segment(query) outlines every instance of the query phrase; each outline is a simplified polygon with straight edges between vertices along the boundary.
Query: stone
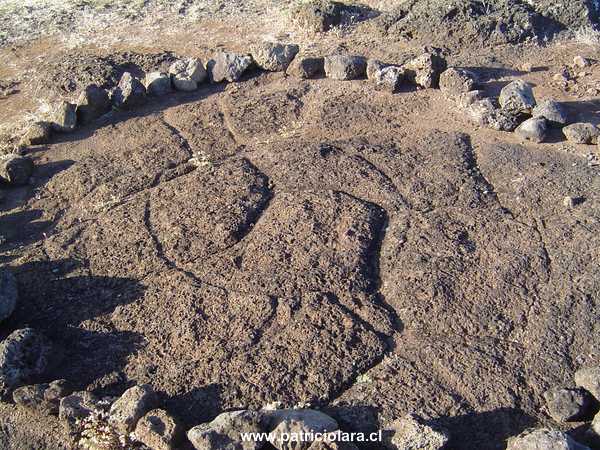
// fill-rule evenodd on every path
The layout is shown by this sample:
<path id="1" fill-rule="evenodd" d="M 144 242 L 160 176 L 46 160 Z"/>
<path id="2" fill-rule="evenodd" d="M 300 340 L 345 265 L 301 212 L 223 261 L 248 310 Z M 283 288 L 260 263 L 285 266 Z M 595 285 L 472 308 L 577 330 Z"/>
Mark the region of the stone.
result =
<path id="1" fill-rule="evenodd" d="M 266 42 L 256 46 L 252 52 L 252 57 L 258 67 L 264 70 L 277 72 L 278 71 L 285 71 L 299 51 L 299 46 L 294 44 L 286 44 L 270 42 Z"/>
<path id="2" fill-rule="evenodd" d="M 188 439 L 192 444 L 196 450 L 256 450 L 263 447 L 266 442 L 254 441 L 243 441 L 241 437 L 241 433 L 258 433 L 263 432 L 262 425 L 262 416 L 258 412 L 247 410 L 237 410 L 239 411 L 226 412 L 219 415 L 211 422 L 198 425 L 194 427 L 187 432 Z"/>
<path id="3" fill-rule="evenodd" d="M 498 108 L 494 102 L 489 98 L 484 98 L 486 99 L 476 101 L 466 108 L 467 115 L 474 123 L 500 131 L 514 131 L 520 123 L 521 121 L 519 117 L 503 110 Z"/>
<path id="4" fill-rule="evenodd" d="M 52 131 L 52 127 L 50 122 L 39 121 L 32 124 L 27 130 L 21 140 L 20 144 L 24 146 L 47 144 L 50 140 Z"/>
<path id="5" fill-rule="evenodd" d="M 593 367 L 581 368 L 575 372 L 575 382 L 578 387 L 581 387 L 589 392 L 596 400 L 600 401 L 600 366 L 595 366 Z"/>
<path id="6" fill-rule="evenodd" d="M 324 75 L 324 57 L 296 56 L 289 65 L 286 71 L 287 74 L 302 79 L 309 79 Z"/>
<path id="7" fill-rule="evenodd" d="M 550 125 L 555 126 L 562 126 L 567 124 L 568 120 L 568 115 L 564 107 L 560 103 L 550 99 L 543 101 L 535 106 L 532 111 L 532 117 L 544 117 L 548 121 Z"/>
<path id="8" fill-rule="evenodd" d="M 34 166 L 33 161 L 28 157 L 15 154 L 8 154 L 0 156 L 0 180 L 11 185 L 19 186 L 27 184 L 33 172 Z"/>
<path id="9" fill-rule="evenodd" d="M 146 88 L 146 92 L 150 95 L 157 96 L 162 96 L 172 92 L 171 79 L 168 73 L 161 72 L 151 72 L 146 74 L 144 84 Z"/>
<path id="10" fill-rule="evenodd" d="M 24 386 L 16 389 L 13 393 L 13 401 L 19 406 L 36 411 L 43 414 L 51 414 L 53 415 L 58 413 L 58 402 L 51 402 L 45 399 L 44 393 L 48 387 L 48 384 L 37 384 L 35 385 Z"/>
<path id="11" fill-rule="evenodd" d="M 325 32 L 330 30 L 331 28 L 340 24 L 342 20 L 342 15 L 345 8 L 344 4 L 339 2 L 328 0 L 311 0 L 313 1 L 304 2 L 295 10 L 293 16 L 296 23 L 301 27 L 312 32 Z"/>
<path id="12" fill-rule="evenodd" d="M 440 75 L 439 82 L 439 89 L 449 97 L 454 97 L 473 90 L 477 83 L 477 77 L 473 72 L 463 69 L 451 67 L 446 70 Z"/>
<path id="13" fill-rule="evenodd" d="M 326 76 L 329 78 L 337 80 L 351 80 L 364 77 L 366 74 L 366 60 L 359 56 L 332 55 L 325 58 L 324 63 L 324 68 Z"/>
<path id="14" fill-rule="evenodd" d="M 98 399 L 91 393 L 87 391 L 82 391 L 80 392 L 76 392 L 61 399 L 59 405 L 59 419 L 64 422 L 67 427 L 72 427 L 77 421 L 85 418 L 91 415 L 97 408 Z"/>
<path id="15" fill-rule="evenodd" d="M 187 58 L 175 62 L 170 66 L 169 70 L 174 88 L 181 91 L 193 91 L 197 89 L 199 84 L 205 81 L 207 77 L 207 73 L 203 63 L 200 59 L 194 58 Z"/>
<path id="16" fill-rule="evenodd" d="M 531 114 L 533 109 L 536 105 L 536 101 L 531 86 L 523 80 L 518 79 L 504 86 L 500 92 L 499 101 L 501 108 L 508 112 L 515 114 Z"/>
<path id="17" fill-rule="evenodd" d="M 525 432 L 516 437 L 513 437 L 508 440 L 507 450 L 589 450 L 589 448 L 574 441 L 571 437 L 560 431 L 545 428 Z"/>
<path id="18" fill-rule="evenodd" d="M 139 419 L 150 410 L 151 410 L 155 402 L 155 393 L 150 385 L 139 385 L 128 389 L 122 394 L 122 396 L 113 403 L 110 409 L 109 423 L 118 431 L 124 434 L 134 430 Z"/>
<path id="19" fill-rule="evenodd" d="M 574 57 L 573 64 L 578 67 L 583 68 L 587 67 L 591 65 L 589 60 L 581 55 L 578 55 Z"/>
<path id="20" fill-rule="evenodd" d="M 286 450 L 291 448 L 298 449 L 307 449 L 311 444 L 311 442 L 291 442 L 281 438 L 285 436 L 289 437 L 294 435 L 298 436 L 302 433 L 322 433 L 336 431 L 338 428 L 338 423 L 331 417 L 317 410 L 305 409 L 282 409 L 278 410 L 265 411 L 267 427 L 275 438 L 271 444 L 276 448 L 280 450 Z"/>
<path id="21" fill-rule="evenodd" d="M 544 395 L 550 416 L 558 422 L 578 421 L 584 418 L 588 415 L 593 404 L 593 399 L 589 393 L 582 389 L 553 388 L 545 392 Z"/>
<path id="22" fill-rule="evenodd" d="M 370 80 L 375 80 L 375 78 L 380 71 L 387 66 L 387 65 L 380 61 L 375 59 L 368 59 L 367 62 L 367 67 L 366 71 L 367 77 Z"/>
<path id="23" fill-rule="evenodd" d="M 441 73 L 446 70 L 447 65 L 445 59 L 437 52 L 426 52 L 421 55 L 411 60 L 403 66 L 406 72 L 406 76 L 409 81 L 424 88 L 435 88 L 439 86 L 439 81 Z"/>
<path id="24" fill-rule="evenodd" d="M 182 435 L 182 430 L 178 422 L 167 412 L 161 409 L 154 409 L 146 414 L 139 420 L 135 429 L 135 435 L 138 440 L 153 450 L 170 450 L 175 448 Z"/>
<path id="25" fill-rule="evenodd" d="M 90 123 L 110 111 L 111 107 L 111 102 L 107 91 L 94 84 L 93 84 L 86 87 L 81 93 L 77 102 L 77 110 L 76 110 L 78 122 L 85 125 Z"/>
<path id="26" fill-rule="evenodd" d="M 405 73 L 403 68 L 396 66 L 388 66 L 375 73 L 377 74 L 373 77 L 377 89 L 382 89 L 394 93 L 398 91 L 405 77 Z"/>
<path id="27" fill-rule="evenodd" d="M 18 288 L 16 279 L 10 270 L 6 268 L 0 268 L 0 322 L 4 321 L 10 317 L 14 311 L 16 307 L 18 299 Z"/>
<path id="28" fill-rule="evenodd" d="M 142 83 L 129 72 L 124 72 L 111 98 L 113 105 L 118 108 L 126 110 L 128 109 L 132 109 L 141 105 L 146 101 L 146 88 Z"/>
<path id="29" fill-rule="evenodd" d="M 540 143 L 546 139 L 548 130 L 546 118 L 541 117 L 531 118 L 526 120 L 517 127 L 515 131 L 516 134 L 525 139 L 533 142 Z"/>
<path id="30" fill-rule="evenodd" d="M 598 141 L 598 137 L 600 134 L 600 130 L 594 125 L 590 123 L 575 123 L 570 125 L 566 126 L 562 129 L 563 134 L 568 141 L 578 144 L 596 144 Z"/>
<path id="31" fill-rule="evenodd" d="M 464 108 L 468 107 L 477 101 L 485 99 L 485 92 L 482 90 L 474 90 L 463 93 L 459 95 L 455 98 L 457 103 L 459 107 Z"/>
<path id="32" fill-rule="evenodd" d="M 218 82 L 227 81 L 231 82 L 238 81 L 246 70 L 252 65 L 253 61 L 251 56 L 232 53 L 220 52 L 214 59 L 211 64 L 212 82 Z"/>
<path id="33" fill-rule="evenodd" d="M 71 132 L 75 129 L 77 122 L 76 105 L 63 100 L 52 114 L 51 125 L 53 130 L 59 132 Z"/>
<path id="34" fill-rule="evenodd" d="M 0 343 L 0 394 L 3 398 L 15 389 L 39 378 L 43 375 L 48 367 L 49 360 L 52 356 L 52 347 L 45 337 L 36 331 L 30 328 L 25 328 L 14 331 Z"/>
<path id="35" fill-rule="evenodd" d="M 436 450 L 443 449 L 449 440 L 449 435 L 447 431 L 439 427 L 429 424 L 420 417 L 414 414 L 408 414 L 403 418 L 392 422 L 388 428 L 383 432 L 390 437 L 389 448 L 400 450 L 416 449 L 429 450 Z"/>
<path id="36" fill-rule="evenodd" d="M 591 432 L 597 436 L 595 437 L 600 437 L 600 413 L 597 413 L 594 417 L 594 418 L 590 426 Z"/>

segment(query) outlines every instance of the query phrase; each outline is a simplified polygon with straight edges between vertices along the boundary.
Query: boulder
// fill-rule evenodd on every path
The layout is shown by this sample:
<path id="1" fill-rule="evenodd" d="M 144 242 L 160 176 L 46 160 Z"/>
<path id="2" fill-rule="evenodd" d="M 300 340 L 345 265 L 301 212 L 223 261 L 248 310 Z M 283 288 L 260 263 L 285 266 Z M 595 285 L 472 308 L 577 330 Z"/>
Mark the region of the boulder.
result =
<path id="1" fill-rule="evenodd" d="M 16 389 L 13 393 L 13 400 L 15 404 L 21 407 L 33 410 L 42 414 L 58 414 L 58 402 L 55 401 L 51 402 L 45 399 L 44 393 L 48 388 L 49 384 L 37 384 L 35 385 L 24 386 Z"/>
<path id="2" fill-rule="evenodd" d="M 168 73 L 161 72 L 151 72 L 146 74 L 144 84 L 146 88 L 146 92 L 150 95 L 157 96 L 162 96 L 172 92 L 171 79 Z"/>
<path id="3" fill-rule="evenodd" d="M 91 415 L 94 411 L 98 409 L 98 399 L 91 393 L 87 391 L 83 391 L 81 392 L 76 392 L 61 399 L 59 405 L 59 418 L 69 428 L 74 426 L 77 420 L 83 419 Z"/>
<path id="4" fill-rule="evenodd" d="M 420 417 L 414 414 L 409 414 L 403 418 L 395 421 L 383 432 L 389 437 L 388 448 L 396 450 L 420 449 L 425 450 L 439 450 L 444 448 L 449 440 L 449 435 L 447 431 L 441 428 L 428 423 Z"/>
<path id="5" fill-rule="evenodd" d="M 52 127 L 50 122 L 39 121 L 32 124 L 27 130 L 21 140 L 20 144 L 25 146 L 47 144 L 50 140 L 52 131 Z"/>
<path id="6" fill-rule="evenodd" d="M 213 82 L 218 82 L 227 81 L 231 82 L 238 81 L 246 70 L 252 65 L 253 61 L 251 56 L 232 53 L 220 52 L 210 64 L 211 76 Z"/>
<path id="7" fill-rule="evenodd" d="M 56 355 L 52 355 L 52 347 L 45 337 L 33 329 L 27 328 L 14 331 L 0 343 L 0 394 L 3 398 L 15 389 L 39 378 L 44 374 L 48 366 L 50 358 Z"/>
<path id="8" fill-rule="evenodd" d="M 305 79 L 315 78 L 324 74 L 324 58 L 320 57 L 302 56 L 296 56 L 289 65 L 286 71 L 287 74 L 298 78 Z"/>
<path id="9" fill-rule="evenodd" d="M 596 400 L 600 401 L 600 366 L 595 366 L 593 367 L 581 368 L 575 372 L 575 381 L 576 385 L 583 388 L 589 392 Z"/>
<path id="10" fill-rule="evenodd" d="M 514 131 L 521 122 L 520 117 L 512 114 L 497 107 L 497 105 L 489 98 L 484 98 L 486 99 L 476 101 L 467 107 L 466 110 L 467 115 L 474 123 L 500 131 Z"/>
<path id="11" fill-rule="evenodd" d="M 403 67 L 404 67 L 406 74 L 406 78 L 412 83 L 425 88 L 435 88 L 439 86 L 439 81 L 441 73 L 446 70 L 447 65 L 445 60 L 438 52 L 432 51 L 428 51 L 406 63 Z"/>
<path id="12" fill-rule="evenodd" d="M 532 89 L 530 85 L 524 81 L 519 79 L 512 82 L 503 87 L 500 93 L 499 102 L 501 108 L 508 112 L 515 114 L 531 114 L 533 109 L 536 105 L 536 103 Z"/>
<path id="13" fill-rule="evenodd" d="M 325 32 L 330 30 L 331 28 L 340 24 L 343 18 L 342 14 L 346 7 L 343 3 L 329 0 L 313 0 L 304 2 L 293 12 L 294 21 L 302 28 L 312 32 Z"/>
<path id="14" fill-rule="evenodd" d="M 12 273 L 8 268 L 0 268 L 0 322 L 2 322 L 10 317 L 16 307 L 18 299 L 18 288 L 16 279 Z"/>
<path id="15" fill-rule="evenodd" d="M 145 445 L 154 450 L 169 450 L 174 449 L 182 436 L 182 430 L 178 422 L 167 412 L 161 409 L 156 409 L 147 413 L 139 420 L 135 429 L 136 438 Z"/>
<path id="16" fill-rule="evenodd" d="M 544 396 L 550 416 L 558 422 L 578 421 L 584 418 L 588 415 L 593 404 L 593 400 L 591 396 L 586 390 L 579 389 L 554 388 L 545 392 Z"/>
<path id="17" fill-rule="evenodd" d="M 526 120 L 517 127 L 515 131 L 516 134 L 525 139 L 533 142 L 540 143 L 546 139 L 548 130 L 546 118 L 541 117 L 531 118 Z"/>
<path id="18" fill-rule="evenodd" d="M 287 440 L 290 436 L 308 433 L 322 433 L 336 431 L 338 428 L 338 423 L 331 417 L 319 411 L 308 409 L 283 409 L 277 410 L 265 411 L 266 423 L 267 428 L 274 437 L 273 446 L 280 450 L 286 450 L 292 448 L 300 450 L 304 450 L 308 448 L 312 442 L 291 442 Z"/>
<path id="19" fill-rule="evenodd" d="M 34 169 L 34 165 L 31 159 L 25 156 L 14 154 L 7 154 L 0 157 L 0 180 L 6 183 L 17 186 L 24 185 L 28 183 Z"/>
<path id="20" fill-rule="evenodd" d="M 387 66 L 376 72 L 376 73 L 373 77 L 377 89 L 382 89 L 394 93 L 398 91 L 405 77 L 405 73 L 403 68 L 396 66 Z"/>
<path id="21" fill-rule="evenodd" d="M 199 84 L 205 81 L 207 74 L 206 70 L 201 60 L 196 58 L 187 58 L 175 62 L 170 66 L 169 70 L 174 88 L 181 91 L 193 91 L 197 89 Z"/>
<path id="22" fill-rule="evenodd" d="M 63 379 L 59 379 L 51 382 L 48 386 L 44 392 L 44 399 L 50 402 L 59 402 L 63 398 L 70 395 L 74 391 L 71 385 L 68 381 Z"/>
<path id="23" fill-rule="evenodd" d="M 464 69 L 455 68 L 451 67 L 441 73 L 439 80 L 439 86 L 441 91 L 449 97 L 454 97 L 473 90 L 477 83 L 477 77 L 474 73 Z"/>
<path id="24" fill-rule="evenodd" d="M 110 409 L 109 423 L 118 431 L 124 434 L 134 430 L 139 419 L 153 407 L 155 402 L 155 393 L 150 385 L 140 385 L 127 389 L 122 396 L 113 403 Z"/>
<path id="25" fill-rule="evenodd" d="M 600 437 L 600 412 L 595 415 L 590 427 L 591 432 L 596 436 L 594 437 Z"/>
<path id="26" fill-rule="evenodd" d="M 578 144 L 596 144 L 598 141 L 598 136 L 600 135 L 600 131 L 597 127 L 590 123 L 575 123 L 570 125 L 566 126 L 562 129 L 563 134 L 568 141 Z"/>
<path id="27" fill-rule="evenodd" d="M 132 109 L 143 104 L 146 100 L 146 88 L 142 83 L 129 72 L 124 72 L 117 86 L 114 91 L 111 99 L 114 106 L 120 109 Z"/>
<path id="28" fill-rule="evenodd" d="M 543 428 L 531 431 L 527 431 L 516 437 L 513 437 L 508 440 L 507 450 L 589 450 L 589 448 L 574 441 L 571 437 L 560 431 Z"/>
<path id="29" fill-rule="evenodd" d="M 107 91 L 94 84 L 93 84 L 86 87 L 81 93 L 78 99 L 76 112 L 77 114 L 77 120 L 82 124 L 88 124 L 110 111 L 111 107 L 111 102 Z"/>
<path id="30" fill-rule="evenodd" d="M 241 433 L 259 433 L 263 431 L 261 414 L 254 411 L 244 410 L 226 412 L 221 414 L 212 421 L 194 427 L 187 432 L 187 437 L 196 450 L 254 450 L 262 448 L 267 442 L 253 441 L 246 441 L 242 440 Z"/>
<path id="31" fill-rule="evenodd" d="M 75 129 L 77 122 L 76 105 L 65 101 L 60 102 L 60 103 L 52 114 L 51 121 L 52 130 L 59 132 L 71 132 Z"/>
<path id="32" fill-rule="evenodd" d="M 366 74 L 366 61 L 363 57 L 357 56 L 333 55 L 325 58 L 324 63 L 324 68 L 326 76 L 329 78 L 337 80 L 351 80 L 364 77 Z"/>
<path id="33" fill-rule="evenodd" d="M 375 80 L 375 78 L 380 71 L 388 65 L 376 59 L 368 59 L 367 62 L 366 74 L 368 79 L 371 80 Z"/>
<path id="34" fill-rule="evenodd" d="M 560 103 L 553 100 L 545 100 L 533 107 L 532 114 L 533 117 L 543 117 L 548 121 L 550 125 L 555 126 L 562 126 L 567 124 L 568 120 L 568 115 L 564 107 Z"/>
<path id="35" fill-rule="evenodd" d="M 258 67 L 264 70 L 271 71 L 285 71 L 299 51 L 299 46 L 294 44 L 286 44 L 270 42 L 266 42 L 256 46 L 252 52 L 252 57 Z"/>

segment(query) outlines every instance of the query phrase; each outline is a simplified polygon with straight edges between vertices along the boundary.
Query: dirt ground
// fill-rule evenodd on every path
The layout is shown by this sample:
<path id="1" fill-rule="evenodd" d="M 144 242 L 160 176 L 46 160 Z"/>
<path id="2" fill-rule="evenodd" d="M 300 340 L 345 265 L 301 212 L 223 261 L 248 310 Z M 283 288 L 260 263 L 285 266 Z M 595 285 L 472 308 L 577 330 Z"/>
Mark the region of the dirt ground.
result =
<path id="1" fill-rule="evenodd" d="M 567 144 L 557 131 L 548 144 L 531 144 L 512 134 L 476 127 L 438 90 L 405 90 L 397 94 L 377 91 L 369 81 L 300 80 L 277 73 L 252 73 L 235 85 L 205 85 L 195 93 L 176 93 L 133 112 L 117 112 L 48 145 L 27 150 L 37 166 L 30 186 L 2 190 L 0 262 L 13 268 L 19 282 L 20 302 L 14 316 L 0 327 L 0 338 L 26 325 L 43 331 L 62 351 L 47 379 L 64 378 L 100 394 L 117 395 L 134 383 L 150 383 L 160 394 L 165 406 L 189 428 L 230 408 L 260 407 L 275 400 L 290 406 L 304 401 L 327 411 L 347 430 L 374 430 L 411 411 L 440 421 L 452 433 L 451 449 L 504 449 L 507 438 L 529 427 L 552 423 L 541 396 L 548 387 L 572 385 L 575 369 L 600 362 L 600 167 L 588 167 L 587 154 L 599 154 L 595 146 Z M 145 71 L 169 61 L 163 54 L 208 57 L 218 49 L 242 50 L 268 37 L 282 37 L 320 55 L 341 49 L 393 63 L 415 50 L 400 42 L 386 42 L 370 32 L 368 21 L 348 31 L 311 37 L 289 28 L 267 9 L 255 20 L 233 17 L 200 19 L 188 28 L 157 35 L 155 31 L 112 30 L 116 43 L 101 47 L 93 39 L 73 50 L 52 37 L 0 49 L 0 80 L 17 80 L 15 91 L 1 99 L 0 122 L 38 111 L 41 103 L 74 96 L 86 81 L 121 70 L 125 51 Z M 581 70 L 575 88 L 564 90 L 551 77 L 578 54 L 594 58 L 599 47 L 559 40 L 543 47 L 532 44 L 454 49 L 448 53 L 449 64 L 474 69 L 492 94 L 515 77 L 532 83 L 537 100 L 552 98 L 566 103 L 575 119 L 597 121 L 599 64 Z M 71 448 L 59 425 L 2 403 L 0 409 L 3 449 Z M 565 195 L 583 199 L 571 210 L 562 203 Z M 118 33 L 136 35 L 130 42 Z M 568 426 L 577 436 L 579 423 Z M 530 62 L 532 71 L 519 70 Z"/>

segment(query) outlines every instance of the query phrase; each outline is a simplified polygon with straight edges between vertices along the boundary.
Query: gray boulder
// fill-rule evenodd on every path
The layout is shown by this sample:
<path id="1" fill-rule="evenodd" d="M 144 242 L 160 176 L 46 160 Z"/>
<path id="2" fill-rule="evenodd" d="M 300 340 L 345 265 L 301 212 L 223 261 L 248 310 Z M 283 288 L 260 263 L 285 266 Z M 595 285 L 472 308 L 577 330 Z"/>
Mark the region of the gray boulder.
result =
<path id="1" fill-rule="evenodd" d="M 564 107 L 560 103 L 553 100 L 545 100 L 533 107 L 532 116 L 535 117 L 543 117 L 553 126 L 562 126 L 568 124 L 568 115 Z"/>
<path id="2" fill-rule="evenodd" d="M 588 415 L 593 404 L 593 399 L 589 393 L 582 389 L 553 388 L 545 392 L 544 395 L 550 416 L 558 422 L 578 421 Z"/>
<path id="3" fill-rule="evenodd" d="M 574 441 L 571 437 L 560 431 L 543 428 L 531 431 L 527 431 L 516 437 L 510 438 L 508 441 L 507 450 L 590 450 L 589 448 Z"/>
<path id="4" fill-rule="evenodd" d="M 468 107 L 477 101 L 485 99 L 485 92 L 482 90 L 474 90 L 472 91 L 465 92 L 455 97 L 456 102 L 460 108 L 464 108 Z"/>
<path id="5" fill-rule="evenodd" d="M 454 68 L 452 67 L 441 73 L 439 80 L 439 86 L 441 91 L 451 98 L 473 90 L 477 83 L 477 76 L 472 72 L 465 69 Z"/>
<path id="6" fill-rule="evenodd" d="M 352 80 L 364 77 L 366 74 L 366 68 L 367 64 L 365 58 L 357 56 L 333 55 L 325 58 L 324 63 L 324 68 L 326 76 L 329 78 L 337 80 Z"/>
<path id="7" fill-rule="evenodd" d="M 48 388 L 49 384 L 38 384 L 34 385 L 24 386 L 16 389 L 13 393 L 13 400 L 17 406 L 36 411 L 42 414 L 53 415 L 58 413 L 58 402 L 52 402 L 45 399 L 44 394 Z"/>
<path id="8" fill-rule="evenodd" d="M 590 123 L 575 123 L 570 125 L 566 126 L 562 129 L 563 134 L 568 141 L 578 144 L 596 144 L 598 141 L 598 136 L 600 135 L 600 131 L 597 127 Z"/>
<path id="9" fill-rule="evenodd" d="M 593 367 L 581 368 L 575 372 L 575 381 L 576 385 L 583 388 L 592 394 L 596 400 L 600 401 L 600 366 L 595 366 Z"/>
<path id="10" fill-rule="evenodd" d="M 139 385 L 128 389 L 111 405 L 110 412 L 109 423 L 118 431 L 125 434 L 134 430 L 139 419 L 145 414 L 153 408 L 156 400 L 155 394 L 150 385 Z"/>
<path id="11" fill-rule="evenodd" d="M 366 74 L 368 79 L 371 80 L 375 80 L 375 78 L 381 70 L 387 66 L 387 64 L 375 59 L 368 59 L 367 62 Z"/>
<path id="12" fill-rule="evenodd" d="M 110 99 L 107 91 L 93 84 L 86 87 L 81 93 L 78 99 L 76 112 L 79 123 L 84 124 L 88 124 L 110 111 L 111 107 Z"/>
<path id="13" fill-rule="evenodd" d="M 407 63 L 403 66 L 405 70 L 407 79 L 413 83 L 424 88 L 437 88 L 439 85 L 440 74 L 445 71 L 447 66 L 445 59 L 438 52 L 426 52 Z"/>
<path id="14" fill-rule="evenodd" d="M 262 448 L 267 442 L 253 441 L 244 441 L 241 436 L 241 433 L 259 433 L 263 431 L 262 426 L 262 418 L 261 414 L 254 411 L 244 410 L 226 412 L 221 414 L 212 421 L 194 427 L 187 432 L 188 439 L 192 444 L 196 450 L 256 450 Z"/>
<path id="15" fill-rule="evenodd" d="M 2 322 L 11 316 L 16 307 L 18 299 L 18 288 L 16 279 L 10 270 L 6 268 L 0 268 L 0 322 Z"/>
<path id="16" fill-rule="evenodd" d="M 114 91 L 111 99 L 114 106 L 120 109 L 132 109 L 143 104 L 146 100 L 146 88 L 142 83 L 129 72 L 124 72 L 115 90 Z"/>
<path id="17" fill-rule="evenodd" d="M 47 144 L 50 140 L 52 131 L 52 127 L 50 122 L 39 121 L 34 123 L 28 128 L 20 142 L 21 145 L 27 146 L 34 145 Z"/>
<path id="18" fill-rule="evenodd" d="M 470 120 L 479 125 L 500 131 L 513 131 L 517 128 L 521 121 L 519 116 L 515 115 L 497 107 L 497 105 L 489 98 L 484 98 L 486 99 L 476 101 L 467 107 L 465 111 Z"/>
<path id="19" fill-rule="evenodd" d="M 52 112 L 51 125 L 53 130 L 59 132 L 71 132 L 75 129 L 77 122 L 76 105 L 63 100 L 59 104 L 53 113 Z"/>
<path id="20" fill-rule="evenodd" d="M 138 421 L 135 431 L 136 438 L 145 445 L 154 450 L 169 450 L 174 449 L 182 436 L 182 428 L 175 418 L 165 411 L 161 409 L 156 409 L 149 412 Z"/>
<path id="21" fill-rule="evenodd" d="M 76 392 L 61 399 L 59 405 L 59 419 L 69 428 L 73 427 L 77 421 L 85 418 L 91 415 L 96 410 L 98 410 L 98 399 L 91 393 L 87 391 L 83 391 L 81 392 Z"/>
<path id="22" fill-rule="evenodd" d="M 536 105 L 536 103 L 531 85 L 522 80 L 515 80 L 502 88 L 499 98 L 499 103 L 502 109 L 513 114 L 531 114 L 533 109 Z"/>
<path id="23" fill-rule="evenodd" d="M 312 1 L 302 2 L 298 8 L 293 12 L 294 21 L 302 28 L 312 32 L 325 32 L 330 30 L 331 28 L 340 24 L 342 20 L 342 15 L 346 7 L 343 3 L 329 0 L 310 0 Z"/>
<path id="24" fill-rule="evenodd" d="M 144 83 L 146 88 L 146 92 L 150 95 L 158 96 L 162 96 L 172 92 L 171 79 L 168 73 L 161 72 L 151 72 L 146 74 Z"/>
<path id="25" fill-rule="evenodd" d="M 516 134 L 525 139 L 533 142 L 540 143 L 546 139 L 548 130 L 546 118 L 541 117 L 531 118 L 526 120 L 517 127 L 515 131 Z"/>
<path id="26" fill-rule="evenodd" d="M 6 339 L 0 343 L 0 396 L 4 397 L 17 388 L 36 380 L 44 374 L 48 367 L 49 362 L 52 357 L 57 355 L 52 355 L 52 347 L 43 335 L 30 328 L 13 331 Z"/>
<path id="27" fill-rule="evenodd" d="M 421 449 L 424 450 L 440 450 L 444 448 L 449 440 L 449 435 L 447 431 L 440 427 L 428 423 L 420 417 L 414 414 L 409 414 L 403 418 L 395 421 L 384 431 L 386 438 L 386 443 L 388 448 L 395 450 Z"/>
<path id="28" fill-rule="evenodd" d="M 218 82 L 227 81 L 231 82 L 238 81 L 246 70 L 252 65 L 253 61 L 251 56 L 245 55 L 241 55 L 223 52 L 218 54 L 210 64 L 211 76 L 213 82 Z"/>
<path id="29" fill-rule="evenodd" d="M 600 438 L 600 413 L 597 413 L 594 417 L 594 418 L 590 426 L 591 431 L 595 437 Z"/>
<path id="30" fill-rule="evenodd" d="M 308 79 L 315 78 L 324 74 L 324 58 L 320 57 L 302 56 L 296 56 L 289 65 L 286 71 L 287 74 L 302 79 Z"/>
<path id="31" fill-rule="evenodd" d="M 338 428 L 338 423 L 331 417 L 317 410 L 305 409 L 283 409 L 279 410 L 274 410 L 264 411 L 265 415 L 266 427 L 274 436 L 274 440 L 271 444 L 276 448 L 280 450 L 296 449 L 301 450 L 307 449 L 311 444 L 311 442 L 290 442 L 282 438 L 285 436 L 290 436 L 294 434 L 307 433 L 323 433 L 336 431 Z"/>
<path id="32" fill-rule="evenodd" d="M 299 46 L 294 44 L 286 44 L 270 42 L 266 42 L 256 46 L 252 52 L 252 57 L 258 67 L 264 70 L 271 71 L 285 71 L 299 51 Z"/>
<path id="33" fill-rule="evenodd" d="M 194 58 L 187 58 L 175 62 L 170 66 L 169 70 L 174 88 L 181 91 L 193 91 L 197 89 L 199 84 L 205 81 L 207 77 L 207 73 L 203 63 L 200 59 Z"/>
<path id="34" fill-rule="evenodd" d="M 60 379 L 50 382 L 44 392 L 44 399 L 51 402 L 58 402 L 64 397 L 69 395 L 74 391 L 71 385 L 68 381 L 63 379 Z"/>
<path id="35" fill-rule="evenodd" d="M 15 154 L 7 154 L 0 157 L 0 180 L 6 183 L 17 186 L 23 185 L 27 184 L 33 172 L 34 166 L 33 161 L 28 157 Z"/>

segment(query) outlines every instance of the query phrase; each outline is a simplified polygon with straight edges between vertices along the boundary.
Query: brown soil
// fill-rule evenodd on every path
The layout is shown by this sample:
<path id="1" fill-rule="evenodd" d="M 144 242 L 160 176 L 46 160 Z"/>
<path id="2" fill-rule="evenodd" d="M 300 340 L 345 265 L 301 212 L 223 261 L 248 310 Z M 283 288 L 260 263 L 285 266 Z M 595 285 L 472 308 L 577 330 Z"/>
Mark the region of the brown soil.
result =
<path id="1" fill-rule="evenodd" d="M 22 301 L 12 319 L 0 329 L 2 336 L 27 325 L 45 332 L 65 353 L 47 379 L 63 378 L 103 394 L 118 394 L 133 383 L 149 383 L 160 392 L 168 409 L 190 427 L 228 408 L 257 407 L 276 400 L 288 405 L 306 401 L 325 408 L 348 430 L 374 429 L 409 411 L 440 419 L 451 430 L 453 449 L 502 449 L 506 438 L 532 425 L 552 423 L 543 406 L 542 394 L 547 387 L 572 384 L 574 369 L 600 361 L 600 268 L 600 180 L 598 168 L 587 167 L 585 155 L 596 148 L 568 145 L 558 139 L 548 144 L 523 143 L 516 135 L 474 127 L 438 90 L 409 90 L 395 95 L 375 90 L 368 81 L 298 80 L 279 74 L 253 74 L 240 84 L 204 87 L 195 94 L 176 94 L 131 113 L 120 113 L 30 152 L 37 166 L 32 186 L 5 190 L 0 220 L 2 263 L 12 266 L 18 278 Z M 559 45 L 548 47 L 508 47 L 451 54 L 450 64 L 474 67 L 484 76 L 486 90 L 495 92 L 515 76 L 533 82 L 538 99 L 550 97 L 569 102 L 574 113 L 583 119 L 593 114 L 596 103 L 559 89 L 550 80 L 559 67 L 586 48 Z M 3 448 L 69 448 L 62 435 L 13 415 L 15 408 L 5 404 L 0 410 L 3 423 L 9 418 L 29 438 L 14 438 Z M 404 49 L 371 43 L 359 33 L 341 44 L 357 52 L 395 61 Z M 585 199 L 571 211 L 562 204 L 567 194 Z M 578 82 L 590 84 L 600 73 L 597 64 Z M 536 70 L 524 74 L 515 69 L 522 62 L 532 62 Z M 13 108 L 27 103 L 21 93 L 9 100 Z M 175 44 L 168 49 L 184 54 Z"/>

